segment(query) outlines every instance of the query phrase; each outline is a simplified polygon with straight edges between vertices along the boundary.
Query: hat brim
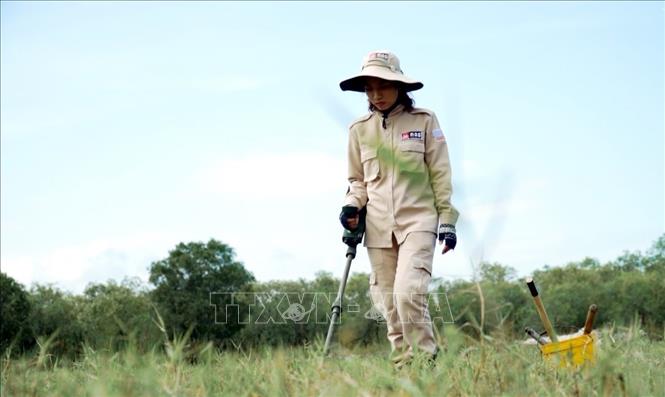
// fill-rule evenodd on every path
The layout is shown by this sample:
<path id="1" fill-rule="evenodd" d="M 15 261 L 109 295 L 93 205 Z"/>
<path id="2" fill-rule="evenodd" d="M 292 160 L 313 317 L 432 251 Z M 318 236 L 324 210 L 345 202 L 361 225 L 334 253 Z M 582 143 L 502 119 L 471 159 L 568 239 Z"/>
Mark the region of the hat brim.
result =
<path id="1" fill-rule="evenodd" d="M 339 85 L 343 91 L 348 91 L 365 92 L 365 83 L 367 77 L 374 77 L 389 81 L 398 83 L 407 91 L 414 91 L 420 89 L 424 86 L 423 83 L 409 78 L 403 75 L 391 71 L 384 68 L 374 68 L 368 67 L 359 74 L 343 81 Z"/>

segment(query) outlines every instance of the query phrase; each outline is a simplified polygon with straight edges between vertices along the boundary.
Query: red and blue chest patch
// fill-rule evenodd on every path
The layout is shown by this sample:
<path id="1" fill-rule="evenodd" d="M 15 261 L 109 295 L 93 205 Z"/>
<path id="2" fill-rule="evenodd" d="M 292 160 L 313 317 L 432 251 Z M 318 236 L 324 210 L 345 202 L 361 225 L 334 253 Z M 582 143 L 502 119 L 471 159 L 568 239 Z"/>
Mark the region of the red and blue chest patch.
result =
<path id="1" fill-rule="evenodd" d="M 413 131 L 407 131 L 402 133 L 401 136 L 402 141 L 413 140 L 423 140 L 423 132 L 421 131 L 415 130 Z"/>

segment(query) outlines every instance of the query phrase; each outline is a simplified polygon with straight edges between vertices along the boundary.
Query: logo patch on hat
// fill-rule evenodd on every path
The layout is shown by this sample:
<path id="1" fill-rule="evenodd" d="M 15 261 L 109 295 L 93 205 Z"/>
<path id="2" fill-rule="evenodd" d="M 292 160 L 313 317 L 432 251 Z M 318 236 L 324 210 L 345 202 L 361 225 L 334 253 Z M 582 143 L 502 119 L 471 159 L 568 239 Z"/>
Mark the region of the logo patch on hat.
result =
<path id="1" fill-rule="evenodd" d="M 422 131 L 409 131 L 401 133 L 402 141 L 409 140 L 422 140 L 423 136 Z"/>
<path id="2" fill-rule="evenodd" d="M 445 137 L 442 130 L 438 128 L 432 131 L 432 135 L 435 139 L 436 141 L 443 142 L 445 141 Z"/>
<path id="3" fill-rule="evenodd" d="M 389 54 L 387 53 L 379 52 L 375 52 L 371 54 L 371 58 L 380 58 L 386 60 L 390 59 L 389 58 Z"/>

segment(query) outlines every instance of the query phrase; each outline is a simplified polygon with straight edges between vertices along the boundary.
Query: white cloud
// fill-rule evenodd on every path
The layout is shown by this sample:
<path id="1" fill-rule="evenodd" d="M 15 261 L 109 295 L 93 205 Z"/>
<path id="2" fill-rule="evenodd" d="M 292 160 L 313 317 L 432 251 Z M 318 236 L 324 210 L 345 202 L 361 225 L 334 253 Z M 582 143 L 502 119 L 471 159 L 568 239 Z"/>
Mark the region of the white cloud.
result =
<path id="1" fill-rule="evenodd" d="M 14 256 L 16 257 L 4 258 L 2 260 L 2 272 L 10 276 L 19 282 L 27 285 L 34 280 L 35 269 L 32 258 L 27 256 Z"/>
<path id="2" fill-rule="evenodd" d="M 302 198 L 318 194 L 334 192 L 339 195 L 339 187 L 345 185 L 346 163 L 342 158 L 334 157 L 324 153 L 304 153 L 273 154 L 263 153 L 226 158 L 218 162 L 205 167 L 195 174 L 195 183 L 207 192 L 221 194 L 235 194 L 243 196 L 254 195 L 264 198 Z"/>
<path id="3" fill-rule="evenodd" d="M 2 264 L 2 271 L 28 287 L 32 283 L 53 283 L 60 287 L 76 293 L 81 292 L 89 282 L 105 282 L 109 279 L 121 280 L 125 277 L 138 277 L 147 282 L 147 269 L 151 261 L 158 259 L 167 255 L 168 250 L 177 243 L 177 239 L 161 233 L 143 233 L 116 239 L 101 239 L 60 247 L 41 255 L 26 255 L 3 257 Z"/>
<path id="4" fill-rule="evenodd" d="M 299 274 L 307 277 L 305 269 L 316 266 L 317 248 L 307 249 L 308 245 L 316 246 L 322 226 L 315 215 L 294 217 L 294 227 L 298 230 L 307 230 L 307 237 L 294 244 L 291 236 L 279 234 L 262 243 L 256 239 L 256 229 L 262 227 L 252 215 L 257 215 L 258 219 L 269 219 L 277 210 L 276 205 L 287 213 L 325 214 L 327 227 L 337 228 L 336 218 L 337 200 L 331 198 L 333 194 L 341 203 L 343 196 L 340 186 L 345 186 L 346 163 L 341 159 L 322 153 L 293 153 L 281 155 L 259 154 L 230 157 L 202 169 L 193 176 L 198 189 L 210 193 L 231 196 L 235 199 L 245 201 L 253 197 L 263 201 L 271 199 L 270 204 L 255 210 L 250 215 L 234 212 L 216 212 L 220 217 L 205 217 L 188 226 L 156 232 L 132 233 L 125 236 L 108 236 L 91 237 L 90 240 L 63 245 L 45 252 L 16 252 L 2 255 L 2 270 L 28 287 L 33 282 L 54 284 L 74 292 L 81 292 L 89 282 L 105 282 L 109 279 L 121 280 L 125 277 L 138 277 L 146 281 L 148 274 L 147 268 L 152 261 L 166 257 L 169 251 L 180 241 L 204 240 L 214 236 L 236 248 L 240 259 L 260 279 L 288 276 L 294 278 Z M 329 240 L 336 246 L 340 244 L 337 234 Z M 257 244 L 262 244 L 261 249 L 257 250 Z"/>
<path id="5" fill-rule="evenodd" d="M 513 258 L 524 254 L 524 250 L 506 251 L 504 237 L 508 236 L 523 235 L 519 231 L 519 226 L 533 221 L 542 209 L 543 197 L 546 187 L 545 182 L 539 179 L 525 179 L 512 182 L 510 176 L 505 183 L 501 182 L 467 194 L 466 200 L 458 205 L 460 216 L 458 226 L 460 237 L 464 242 L 462 248 L 468 260 L 475 264 L 492 257 L 499 251 L 503 254 L 502 258 Z M 539 238 L 534 234 L 533 239 Z"/>
<path id="6" fill-rule="evenodd" d="M 465 179 L 461 181 L 463 182 L 468 181 L 479 178 L 485 177 L 492 173 L 487 167 L 480 162 L 472 159 L 464 158 L 461 162 L 460 167 L 453 167 L 453 174 L 461 176 Z"/>

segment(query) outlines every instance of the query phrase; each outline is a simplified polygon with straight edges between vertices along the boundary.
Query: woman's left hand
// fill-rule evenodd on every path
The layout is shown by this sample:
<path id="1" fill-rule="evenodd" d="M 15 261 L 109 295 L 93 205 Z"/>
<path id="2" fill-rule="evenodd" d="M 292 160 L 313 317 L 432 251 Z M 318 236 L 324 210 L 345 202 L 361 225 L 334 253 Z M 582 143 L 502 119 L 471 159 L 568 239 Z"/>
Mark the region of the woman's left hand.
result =
<path id="1" fill-rule="evenodd" d="M 440 245 L 445 243 L 444 247 L 441 254 L 444 254 L 450 250 L 452 250 L 456 247 L 457 239 L 456 234 L 456 230 L 454 226 L 449 224 L 441 224 L 439 227 L 438 239 Z"/>

